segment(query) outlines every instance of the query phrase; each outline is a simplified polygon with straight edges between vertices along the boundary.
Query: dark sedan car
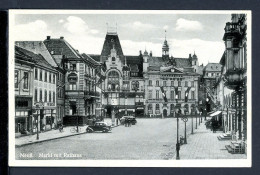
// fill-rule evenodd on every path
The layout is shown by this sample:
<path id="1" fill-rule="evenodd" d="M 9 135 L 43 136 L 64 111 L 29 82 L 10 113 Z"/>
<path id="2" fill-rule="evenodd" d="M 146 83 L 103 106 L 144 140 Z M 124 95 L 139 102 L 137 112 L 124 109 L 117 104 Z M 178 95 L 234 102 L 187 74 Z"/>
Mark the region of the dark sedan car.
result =
<path id="1" fill-rule="evenodd" d="M 108 132 L 112 130 L 111 126 L 110 126 L 105 122 L 98 122 L 94 123 L 94 125 L 91 125 L 86 128 L 86 132 L 90 133 L 98 131 L 104 132 Z"/>
<path id="2" fill-rule="evenodd" d="M 132 125 L 135 125 L 137 122 L 136 118 L 133 116 L 122 116 L 124 117 L 120 118 L 120 122 L 121 124 L 125 124 L 125 121 L 128 120 L 130 121 Z"/>

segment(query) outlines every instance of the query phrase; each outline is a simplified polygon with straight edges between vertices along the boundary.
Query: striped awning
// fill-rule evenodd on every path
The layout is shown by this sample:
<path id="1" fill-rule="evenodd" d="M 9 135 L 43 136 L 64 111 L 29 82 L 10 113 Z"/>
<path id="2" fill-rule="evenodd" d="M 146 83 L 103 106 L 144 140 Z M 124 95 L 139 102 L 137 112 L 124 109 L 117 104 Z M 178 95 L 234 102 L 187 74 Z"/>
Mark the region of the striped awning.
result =
<path id="1" fill-rule="evenodd" d="M 216 116 L 220 114 L 221 113 L 223 112 L 221 111 L 217 111 L 215 112 L 211 114 L 210 113 L 210 117 Z"/>

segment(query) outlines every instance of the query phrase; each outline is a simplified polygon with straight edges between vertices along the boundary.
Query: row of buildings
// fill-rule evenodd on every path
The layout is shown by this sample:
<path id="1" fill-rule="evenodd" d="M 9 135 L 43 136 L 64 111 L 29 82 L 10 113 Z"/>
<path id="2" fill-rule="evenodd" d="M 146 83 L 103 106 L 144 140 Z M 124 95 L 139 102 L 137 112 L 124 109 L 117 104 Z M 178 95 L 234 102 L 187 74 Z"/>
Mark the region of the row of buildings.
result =
<path id="1" fill-rule="evenodd" d="M 226 133 L 225 137 L 230 135 L 232 140 L 231 144 L 225 147 L 232 152 L 239 148 L 240 152 L 244 153 L 247 149 L 247 18 L 245 14 L 231 14 L 231 22 L 227 22 L 224 31 L 223 39 L 225 46 L 225 50 L 219 62 L 220 63 L 210 63 L 203 69 L 202 82 L 199 90 L 200 98 L 204 103 L 201 107 L 205 108 L 205 111 L 210 112 L 211 119 L 217 120 L 220 127 Z"/>
<path id="2" fill-rule="evenodd" d="M 20 41 L 15 43 L 15 85 L 16 111 L 15 116 L 16 128 L 16 132 L 30 131 L 34 132 L 37 126 L 43 130 L 50 129 L 56 126 L 59 121 L 66 125 L 78 123 L 83 124 L 89 119 L 96 117 L 111 117 L 113 122 L 116 117 L 120 117 L 124 115 L 129 115 L 153 117 L 174 117 L 176 109 L 181 109 L 183 115 L 193 115 L 216 109 L 216 104 L 214 100 L 207 101 L 209 95 L 211 95 L 211 100 L 217 96 L 211 90 L 221 75 L 222 65 L 218 63 L 210 63 L 206 66 L 200 65 L 196 54 L 190 54 L 185 58 L 177 58 L 169 55 L 170 48 L 165 37 L 162 47 L 162 57 L 153 56 L 152 52 L 141 51 L 135 56 L 124 55 L 117 32 L 112 30 L 107 32 L 101 53 L 100 55 L 86 54 L 81 54 L 68 43 L 63 37 L 57 38 L 52 38 L 49 36 L 43 41 Z M 167 101 L 163 99 L 162 88 L 166 95 Z"/>

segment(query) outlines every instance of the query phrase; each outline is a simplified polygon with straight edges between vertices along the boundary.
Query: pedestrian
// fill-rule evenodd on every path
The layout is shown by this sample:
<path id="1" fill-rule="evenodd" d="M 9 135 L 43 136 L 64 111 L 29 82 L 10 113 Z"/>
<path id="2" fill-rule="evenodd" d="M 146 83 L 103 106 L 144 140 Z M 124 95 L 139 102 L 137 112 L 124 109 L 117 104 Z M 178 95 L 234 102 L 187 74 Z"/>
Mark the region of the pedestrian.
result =
<path id="1" fill-rule="evenodd" d="M 125 127 L 127 127 L 127 118 L 125 118 L 124 124 L 125 122 Z"/>
<path id="2" fill-rule="evenodd" d="M 214 119 L 212 122 L 212 127 L 213 133 L 216 133 L 216 121 Z"/>
<path id="3" fill-rule="evenodd" d="M 116 124 L 118 127 L 118 116 L 116 120 Z"/>

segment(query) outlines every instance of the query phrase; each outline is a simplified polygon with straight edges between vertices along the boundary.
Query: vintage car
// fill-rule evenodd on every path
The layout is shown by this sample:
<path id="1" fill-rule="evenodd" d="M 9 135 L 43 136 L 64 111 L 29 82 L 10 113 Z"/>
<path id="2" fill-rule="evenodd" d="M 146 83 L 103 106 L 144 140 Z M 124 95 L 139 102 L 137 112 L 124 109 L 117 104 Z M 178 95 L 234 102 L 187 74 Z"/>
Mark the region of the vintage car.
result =
<path id="1" fill-rule="evenodd" d="M 111 126 L 110 126 L 105 122 L 95 122 L 94 124 L 87 127 L 86 130 L 87 133 L 90 133 L 98 131 L 104 132 L 108 132 L 112 130 Z"/>
<path id="2" fill-rule="evenodd" d="M 128 120 L 130 121 L 132 125 L 135 125 L 137 122 L 136 118 L 133 116 L 124 116 L 120 118 L 120 122 L 121 124 L 125 124 L 125 121 Z"/>

